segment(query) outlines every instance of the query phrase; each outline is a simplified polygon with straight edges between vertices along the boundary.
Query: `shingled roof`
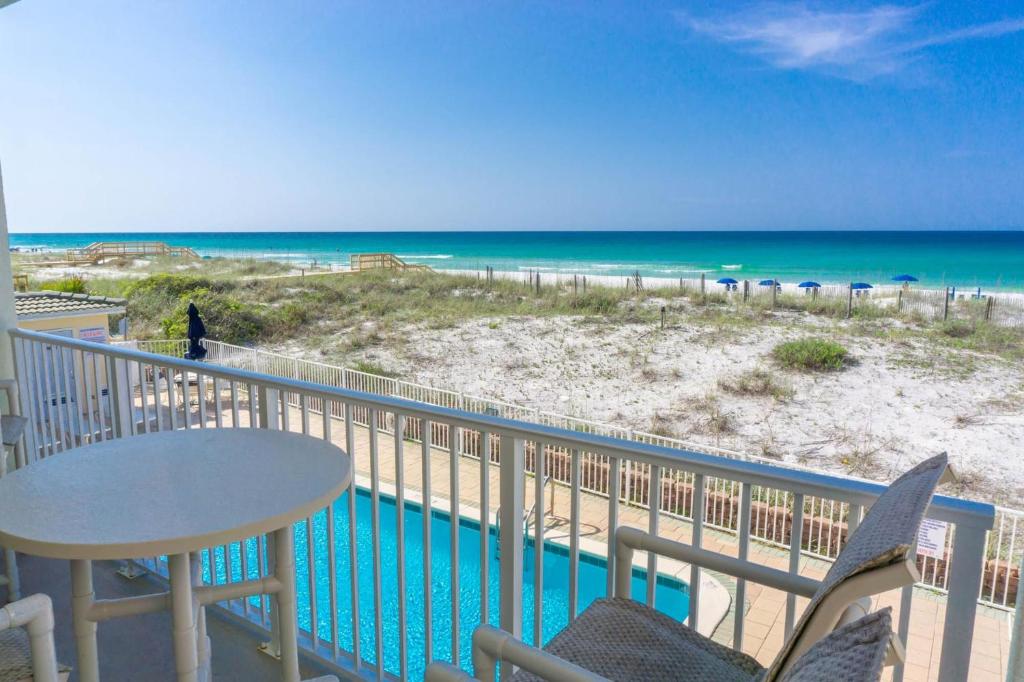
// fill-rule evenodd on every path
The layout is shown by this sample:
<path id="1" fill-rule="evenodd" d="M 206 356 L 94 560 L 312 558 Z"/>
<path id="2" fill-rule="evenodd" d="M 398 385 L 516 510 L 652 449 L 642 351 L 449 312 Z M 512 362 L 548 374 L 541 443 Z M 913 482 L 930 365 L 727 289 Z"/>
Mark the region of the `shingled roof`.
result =
<path id="1" fill-rule="evenodd" d="M 116 314 L 125 312 L 125 299 L 50 291 L 15 293 L 15 306 L 18 319 L 25 320 L 88 314 Z"/>

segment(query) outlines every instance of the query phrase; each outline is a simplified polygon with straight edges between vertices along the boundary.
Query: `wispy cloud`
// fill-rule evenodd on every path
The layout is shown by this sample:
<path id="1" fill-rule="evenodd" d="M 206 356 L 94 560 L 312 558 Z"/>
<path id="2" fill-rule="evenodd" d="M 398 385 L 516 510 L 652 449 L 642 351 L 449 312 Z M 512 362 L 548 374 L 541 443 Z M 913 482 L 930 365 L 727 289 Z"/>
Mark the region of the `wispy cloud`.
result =
<path id="1" fill-rule="evenodd" d="M 882 75 L 896 73 L 919 58 L 924 49 L 969 40 L 984 39 L 1024 31 L 1024 18 L 1013 18 L 966 26 L 935 33 L 924 33 L 918 23 L 924 8 L 920 6 L 882 5 L 858 11 L 832 11 L 816 10 L 801 4 L 758 4 L 740 12 L 710 16 L 698 16 L 682 11 L 677 13 L 678 20 L 691 31 L 758 56 L 776 67 L 788 69 L 817 69 L 855 80 L 868 80 Z"/>

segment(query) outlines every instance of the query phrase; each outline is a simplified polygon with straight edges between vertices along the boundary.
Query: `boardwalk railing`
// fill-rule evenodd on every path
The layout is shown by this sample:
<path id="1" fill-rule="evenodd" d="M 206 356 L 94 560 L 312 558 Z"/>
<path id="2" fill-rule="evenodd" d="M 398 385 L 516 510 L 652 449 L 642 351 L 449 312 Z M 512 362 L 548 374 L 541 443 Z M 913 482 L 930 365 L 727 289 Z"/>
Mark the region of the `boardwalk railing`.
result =
<path id="1" fill-rule="evenodd" d="M 350 269 L 354 272 L 382 269 L 405 270 L 431 271 L 431 267 L 421 264 L 414 264 L 408 263 L 401 258 L 392 253 L 362 253 L 350 255 Z"/>
<path id="2" fill-rule="evenodd" d="M 773 465 L 779 462 L 738 452 L 494 400 L 270 352 L 207 340 L 207 361 L 267 374 L 417 401 L 433 405 L 660 446 Z M 1024 511 L 997 507 L 995 526 L 986 539 L 986 559 L 979 599 L 983 603 L 1004 610 L 1014 609 L 1024 551 Z M 806 555 L 829 560 L 836 558 L 849 529 L 849 505 L 806 495 L 802 511 L 801 548 Z M 786 490 L 753 489 L 751 537 L 778 547 L 787 547 L 793 533 L 794 499 Z M 739 531 L 740 486 L 733 481 L 706 478 L 704 496 L 706 504 L 704 522 L 707 527 L 733 534 Z M 682 472 L 675 480 L 664 480 L 660 512 L 692 521 L 693 476 Z M 946 592 L 952 536 L 947 533 L 942 553 L 930 551 L 917 557 L 923 586 Z M 649 505 L 649 468 L 626 462 L 620 492 L 622 502 L 645 508 Z M 602 473 L 604 462 L 583 461 L 582 490 L 604 496 L 609 494 L 609 478 Z M 182 358 L 187 346 L 187 340 L 127 342 L 141 350 Z M 572 484 L 569 458 L 555 453 L 551 462 L 550 477 L 566 487 Z M 462 442 L 460 455 L 480 458 L 480 442 L 469 440 Z M 448 448 L 448 433 L 443 425 L 436 425 L 432 442 Z M 389 433 L 393 425 L 382 419 L 377 428 Z M 365 426 L 367 415 L 357 410 L 354 419 Z M 409 431 L 406 436 L 418 441 L 419 433 Z M 794 465 L 781 465 L 793 469 L 811 471 Z"/>
<path id="3" fill-rule="evenodd" d="M 30 419 L 21 467 L 95 440 L 131 437 L 153 430 L 230 427 L 283 429 L 339 441 L 353 457 L 357 471 L 369 472 L 366 493 L 353 486 L 340 501 L 296 527 L 304 645 L 330 666 L 381 680 L 390 675 L 415 678 L 432 656 L 469 666 L 468 636 L 477 623 L 493 621 L 518 636 L 531 624 L 535 642 L 547 635 L 541 617 L 565 623 L 579 612 L 582 528 L 584 508 L 603 507 L 604 537 L 610 537 L 632 506 L 644 505 L 644 527 L 657 534 L 665 511 L 694 516 L 689 542 L 702 547 L 706 525 L 739 518 L 738 557 L 747 562 L 756 528 L 774 528 L 793 572 L 799 572 L 808 534 L 816 536 L 815 546 L 843 546 L 844 534 L 817 539 L 819 529 L 804 521 L 808 506 L 843 510 L 848 527 L 855 526 L 884 487 L 875 484 L 514 419 L 459 407 L 447 407 L 315 380 L 275 376 L 239 366 L 241 358 L 203 363 L 16 329 L 12 333 L 21 412 Z M 990 505 L 937 496 L 928 511 L 929 518 L 946 526 L 944 627 L 947 634 L 930 657 L 939 661 L 939 680 L 952 682 L 967 679 L 987 535 L 996 513 Z M 567 534 L 565 575 L 549 575 L 539 557 L 527 574 L 523 548 L 545 546 L 546 516 L 538 513 L 529 528 L 522 522 L 529 479 L 538 500 L 548 475 L 569 480 L 570 511 L 559 531 Z M 398 541 L 385 574 L 382 541 L 382 474 L 395 477 L 393 524 L 398 537 L 405 537 L 407 498 L 416 492 L 425 536 L 422 563 L 414 572 Z M 241 581 L 265 573 L 263 540 L 257 538 L 206 551 L 207 579 L 213 583 Z M 470 546 L 459 529 L 470 520 L 450 524 L 448 538 L 430 537 L 431 522 L 441 506 L 453 520 L 469 515 L 487 529 L 495 522 L 489 510 L 498 506 L 501 529 L 496 558 L 486 541 Z M 257 599 L 220 605 L 269 630 L 272 626 L 273 603 Z M 707 601 L 699 568 L 690 567 L 688 612 L 677 615 L 699 624 Z M 568 584 L 568 600 L 557 615 L 543 608 L 544 585 Z M 898 630 L 906 642 L 915 588 L 901 590 Z M 746 609 L 732 609 L 734 646 L 742 646 Z M 646 574 L 648 603 L 654 603 L 658 558 L 650 556 Z M 616 556 L 610 543 L 603 548 L 609 595 Z M 460 486 L 479 485 L 475 509 L 466 508 Z M 473 576 L 459 559 L 460 551 L 481 553 Z M 786 600 L 787 634 L 798 615 L 795 594 Z M 445 596 L 437 598 L 432 570 L 444 570 Z M 357 541 L 357 527 L 370 514 L 370 540 Z M 418 585 L 426 601 L 410 610 L 407 596 Z M 143 564 L 159 572 L 165 568 L 158 558 L 141 558 Z M 460 579 L 481 585 L 479 592 L 459 590 Z M 422 470 L 418 491 L 404 477 Z M 785 514 L 782 505 L 763 506 L 763 500 L 789 499 Z M 737 602 L 743 605 L 746 583 L 737 582 Z M 719 495 L 720 490 L 735 491 L 736 505 Z M 607 490 L 601 503 L 586 490 Z M 492 476 L 497 476 L 497 500 L 491 500 Z M 445 461 L 440 472 L 430 468 L 437 457 Z M 368 509 L 356 503 L 359 496 L 370 496 Z M 369 569 L 372 579 L 357 575 L 356 567 Z M 336 556 L 336 548 L 347 546 L 347 556 Z M 437 564 L 442 547 L 449 561 Z M 775 509 L 775 520 L 761 515 Z"/>

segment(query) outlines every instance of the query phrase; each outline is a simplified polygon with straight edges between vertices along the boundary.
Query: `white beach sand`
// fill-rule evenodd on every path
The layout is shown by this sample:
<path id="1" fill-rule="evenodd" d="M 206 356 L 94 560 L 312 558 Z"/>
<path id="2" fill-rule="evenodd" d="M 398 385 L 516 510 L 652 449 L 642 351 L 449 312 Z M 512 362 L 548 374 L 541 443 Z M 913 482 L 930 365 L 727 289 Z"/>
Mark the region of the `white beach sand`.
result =
<path id="1" fill-rule="evenodd" d="M 649 325 L 589 323 L 579 318 L 523 318 L 471 320 L 449 329 L 406 328 L 400 332 L 401 341 L 364 351 L 362 357 L 398 372 L 409 381 L 676 437 L 695 442 L 878 480 L 889 480 L 908 465 L 938 451 L 948 451 L 961 479 L 964 493 L 1015 506 L 1024 505 L 1024 467 L 1006 464 L 1021 453 L 1019 444 L 1024 441 L 1024 368 L 997 359 L 964 352 L 938 352 L 922 343 L 882 341 L 860 336 L 843 339 L 854 355 L 855 365 L 836 373 L 806 374 L 775 369 L 768 355 L 779 341 L 808 336 L 807 325 L 828 324 L 803 315 L 797 328 L 783 315 L 776 324 L 718 334 L 712 329 L 686 325 L 661 331 Z M 794 390 L 791 399 L 729 395 L 717 382 L 758 366 L 768 367 Z M 712 409 L 715 404 L 729 427 L 713 434 Z"/>

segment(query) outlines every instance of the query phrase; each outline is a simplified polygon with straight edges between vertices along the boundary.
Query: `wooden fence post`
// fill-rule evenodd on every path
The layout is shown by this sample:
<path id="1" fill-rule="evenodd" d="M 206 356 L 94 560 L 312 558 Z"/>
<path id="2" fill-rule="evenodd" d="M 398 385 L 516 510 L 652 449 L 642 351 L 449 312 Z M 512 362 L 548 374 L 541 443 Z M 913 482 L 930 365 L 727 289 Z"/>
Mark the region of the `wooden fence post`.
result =
<path id="1" fill-rule="evenodd" d="M 778 288 L 779 286 L 777 281 L 773 280 L 772 289 L 771 307 L 773 311 L 776 306 Z"/>
<path id="2" fill-rule="evenodd" d="M 706 298 L 706 287 L 705 274 L 701 272 L 700 281 L 700 290 L 703 302 L 706 306 L 707 299 Z"/>
<path id="3" fill-rule="evenodd" d="M 949 308 L 949 302 L 950 298 L 949 293 L 949 287 L 946 287 L 945 292 L 944 302 L 943 319 L 945 322 L 948 318 Z"/>
<path id="4" fill-rule="evenodd" d="M 750 281 L 745 279 L 743 282 L 743 302 L 746 303 L 749 297 Z"/>
<path id="5" fill-rule="evenodd" d="M 853 295 L 852 282 L 848 289 L 848 300 L 847 319 L 852 318 Z"/>
<path id="6" fill-rule="evenodd" d="M 994 306 L 995 300 L 993 296 L 989 295 L 986 305 L 985 318 L 986 321 L 990 321 L 992 318 L 992 314 Z"/>
<path id="7" fill-rule="evenodd" d="M 902 288 L 898 291 L 897 312 L 898 314 L 902 312 L 903 306 L 903 290 Z"/>

